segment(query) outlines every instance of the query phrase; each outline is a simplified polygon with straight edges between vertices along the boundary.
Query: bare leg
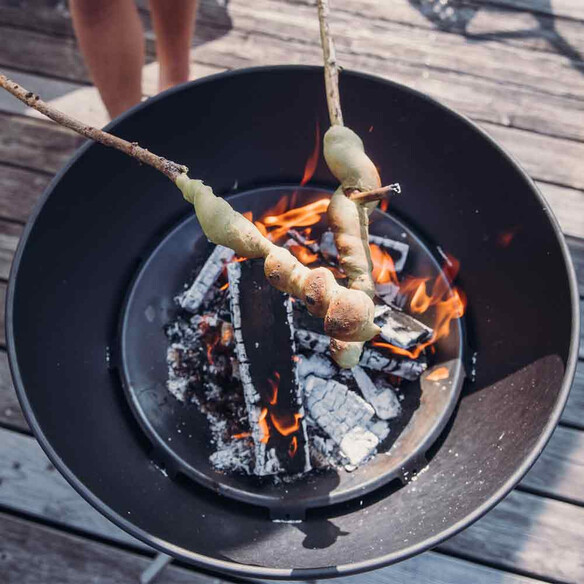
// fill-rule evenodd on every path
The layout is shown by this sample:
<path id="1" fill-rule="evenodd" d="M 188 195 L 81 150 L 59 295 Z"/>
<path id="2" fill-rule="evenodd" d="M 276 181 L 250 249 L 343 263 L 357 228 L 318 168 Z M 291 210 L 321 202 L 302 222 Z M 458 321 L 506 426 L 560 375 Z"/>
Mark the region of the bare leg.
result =
<path id="1" fill-rule="evenodd" d="M 144 38 L 141 22 L 133 0 L 71 0 L 70 5 L 74 26 L 78 42 L 93 80 L 111 117 L 117 116 L 141 100 L 141 75 L 144 62 Z"/>
<path id="2" fill-rule="evenodd" d="M 159 90 L 161 91 L 188 80 L 189 72 L 189 51 L 194 29 L 197 4 L 197 0 L 150 0 L 151 15 L 156 38 L 157 55 L 160 67 L 159 74 Z"/>

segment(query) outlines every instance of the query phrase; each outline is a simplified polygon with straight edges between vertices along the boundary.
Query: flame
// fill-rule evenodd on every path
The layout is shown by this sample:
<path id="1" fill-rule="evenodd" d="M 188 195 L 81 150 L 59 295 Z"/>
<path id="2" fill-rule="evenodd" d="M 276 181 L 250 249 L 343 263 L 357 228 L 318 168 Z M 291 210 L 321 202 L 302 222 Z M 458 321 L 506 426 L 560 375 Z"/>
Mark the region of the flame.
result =
<path id="1" fill-rule="evenodd" d="M 271 416 L 271 420 L 276 430 L 283 436 L 288 436 L 293 433 L 299 430 L 300 426 L 300 420 L 303 416 L 299 413 L 294 413 L 294 422 L 286 424 L 286 423 L 279 419 L 272 412 Z"/>
<path id="2" fill-rule="evenodd" d="M 449 371 L 447 367 L 439 367 L 426 376 L 426 379 L 430 381 L 441 381 L 449 378 Z"/>
<path id="3" fill-rule="evenodd" d="M 234 434 L 232 437 L 235 439 L 243 439 L 247 438 L 251 436 L 251 433 L 249 432 L 241 432 L 243 433 Z"/>
<path id="4" fill-rule="evenodd" d="M 386 283 L 391 282 L 399 286 L 394 263 L 390 254 L 379 246 L 375 244 L 370 244 L 371 259 L 373 264 L 372 276 L 375 283 Z"/>
<path id="5" fill-rule="evenodd" d="M 274 372 L 274 378 L 268 378 L 268 383 L 270 384 L 272 391 L 272 395 L 268 401 L 270 405 L 276 405 L 278 396 L 278 391 L 280 378 L 280 374 L 278 372 Z"/>
<path id="6" fill-rule="evenodd" d="M 298 450 L 298 441 L 297 436 L 293 436 L 291 440 L 290 445 L 288 451 L 290 458 L 293 458 L 296 454 Z"/>
<path id="7" fill-rule="evenodd" d="M 389 199 L 387 198 L 385 198 L 380 201 L 379 207 L 381 211 L 386 212 L 389 206 Z"/>
<path id="8" fill-rule="evenodd" d="M 268 408 L 264 407 L 261 412 L 258 421 L 258 425 L 262 433 L 262 436 L 259 443 L 267 444 L 268 440 L 269 442 L 270 434 L 269 427 L 266 419 L 268 412 Z"/>
<path id="9" fill-rule="evenodd" d="M 314 253 L 310 251 L 302 245 L 294 245 L 289 248 L 291 253 L 302 263 L 305 265 L 308 265 L 318 260 L 319 258 L 318 254 Z"/>
<path id="10" fill-rule="evenodd" d="M 243 217 L 245 217 L 248 221 L 253 222 L 253 212 L 251 211 L 246 211 L 242 213 Z"/>
<path id="11" fill-rule="evenodd" d="M 226 290 L 229 286 L 229 282 L 226 282 L 225 284 L 221 286 L 219 290 L 222 291 Z"/>
<path id="12" fill-rule="evenodd" d="M 319 158 L 320 146 L 320 130 L 318 121 L 317 119 L 315 130 L 315 141 L 313 150 L 306 163 L 303 176 L 300 182 L 300 186 L 304 186 L 313 176 L 317 166 Z"/>
<path id="13" fill-rule="evenodd" d="M 323 198 L 301 207 L 297 207 L 278 214 L 270 214 L 264 217 L 262 221 L 268 233 L 268 238 L 272 241 L 276 241 L 287 233 L 290 228 L 311 226 L 319 222 L 322 214 L 326 212 L 330 202 L 328 198 Z M 275 213 L 274 208 L 267 213 Z"/>

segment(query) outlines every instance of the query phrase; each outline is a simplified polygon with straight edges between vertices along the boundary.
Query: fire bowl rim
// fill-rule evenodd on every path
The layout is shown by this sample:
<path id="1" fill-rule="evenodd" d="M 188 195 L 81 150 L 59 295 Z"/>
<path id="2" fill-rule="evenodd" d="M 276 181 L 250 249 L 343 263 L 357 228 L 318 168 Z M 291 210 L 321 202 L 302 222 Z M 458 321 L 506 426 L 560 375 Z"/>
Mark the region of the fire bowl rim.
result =
<path id="1" fill-rule="evenodd" d="M 189 562 L 203 569 L 230 575 L 277 579 L 311 579 L 348 575 L 383 567 L 409 558 L 434 547 L 472 524 L 500 502 L 519 482 L 535 462 L 551 437 L 566 403 L 575 373 L 578 355 L 580 318 L 579 309 L 579 296 L 575 271 L 565 239 L 553 211 L 531 178 L 515 159 L 498 145 L 490 135 L 464 115 L 421 92 L 405 85 L 366 73 L 344 70 L 343 75 L 357 77 L 393 88 L 427 102 L 457 119 L 482 136 L 523 178 L 547 216 L 557 239 L 566 269 L 571 299 L 572 331 L 566 368 L 556 402 L 540 435 L 523 462 L 508 480 L 504 483 L 482 504 L 463 519 L 419 543 L 398 551 L 371 559 L 344 565 L 296 569 L 277 569 L 210 558 L 164 541 L 135 526 L 100 500 L 75 476 L 49 442 L 36 418 L 32 405 L 28 399 L 17 360 L 14 326 L 15 288 L 20 264 L 27 242 L 43 206 L 64 176 L 86 151 L 100 146 L 89 142 L 80 147 L 65 166 L 55 175 L 36 204 L 23 231 L 12 264 L 6 297 L 6 343 L 10 368 L 17 396 L 27 421 L 43 450 L 53 464 L 75 490 L 97 510 L 119 527 L 159 551 Z M 135 106 L 108 124 L 104 129 L 108 131 L 114 130 L 117 124 L 170 95 L 184 91 L 189 88 L 210 83 L 217 79 L 271 72 L 282 73 L 289 71 L 310 73 L 321 72 L 323 67 L 306 65 L 275 65 L 246 68 L 214 74 L 170 89 Z"/>

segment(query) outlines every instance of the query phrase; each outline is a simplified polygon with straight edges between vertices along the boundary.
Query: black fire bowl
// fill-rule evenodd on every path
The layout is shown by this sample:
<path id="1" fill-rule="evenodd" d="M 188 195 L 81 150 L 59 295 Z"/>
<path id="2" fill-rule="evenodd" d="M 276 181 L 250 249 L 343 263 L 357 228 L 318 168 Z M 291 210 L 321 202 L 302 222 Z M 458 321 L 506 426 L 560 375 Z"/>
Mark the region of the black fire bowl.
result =
<path id="1" fill-rule="evenodd" d="M 56 467 L 89 502 L 122 528 L 160 550 L 210 570 L 246 576 L 299 579 L 336 576 L 371 569 L 402 560 L 434 546 L 470 524 L 501 500 L 525 474 L 550 438 L 567 398 L 577 359 L 578 306 L 575 277 L 564 240 L 549 207 L 528 177 L 493 141 L 469 121 L 415 91 L 375 77 L 343 71 L 341 86 L 346 123 L 364 138 L 368 153 L 380 168 L 385 183 L 400 181 L 405 194 L 392 199 L 391 212 L 436 252 L 446 251 L 461 261 L 459 284 L 467 294 L 466 339 L 469 373 L 476 369 L 474 381 L 466 380 L 458 406 L 445 430 L 426 455 L 430 462 L 414 483 L 392 482 L 354 500 L 309 510 L 303 523 L 274 523 L 265 509 L 221 496 L 180 474 L 171 480 L 153 463 L 150 444 L 127 401 L 120 380 L 119 326 L 125 299 L 138 269 L 165 235 L 191 212 L 175 187 L 155 171 L 101 146 L 87 144 L 52 182 L 28 224 L 16 254 L 7 297 L 7 342 L 15 386 L 32 429 Z M 315 126 L 328 127 L 321 68 L 306 67 L 270 67 L 220 74 L 172 90 L 133 109 L 110 125 L 115 133 L 190 167 L 190 173 L 226 196 L 257 188 L 298 184 L 313 144 Z M 311 184 L 328 189 L 335 184 L 321 159 Z M 170 302 L 162 302 L 153 291 L 152 306 L 158 307 L 161 322 L 173 311 Z"/>

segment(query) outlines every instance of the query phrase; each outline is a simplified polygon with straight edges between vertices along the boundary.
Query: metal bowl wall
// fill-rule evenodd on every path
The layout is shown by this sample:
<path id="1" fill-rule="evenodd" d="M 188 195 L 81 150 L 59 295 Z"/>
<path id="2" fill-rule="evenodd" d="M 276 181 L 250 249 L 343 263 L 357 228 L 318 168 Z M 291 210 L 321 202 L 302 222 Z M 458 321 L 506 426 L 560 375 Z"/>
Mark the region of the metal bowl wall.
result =
<path id="1" fill-rule="evenodd" d="M 460 282 L 469 299 L 468 344 L 477 353 L 476 380 L 466 385 L 458 408 L 426 471 L 402 489 L 391 484 L 355 502 L 311 511 L 303 524 L 274 523 L 258 508 L 223 498 L 185 479 L 168 480 L 151 462 L 147 444 L 126 402 L 116 370 L 117 325 L 124 296 L 139 263 L 165 232 L 189 211 L 176 188 L 162 175 L 102 146 L 86 145 L 51 184 L 27 227 L 16 256 L 7 299 L 7 341 L 16 388 L 34 433 L 57 467 L 84 497 L 121 527 L 163 551 L 211 569 L 247 575 L 298 579 L 359 571 L 395 562 L 435 545 L 481 516 L 516 484 L 541 452 L 559 417 L 568 393 L 575 367 L 578 321 L 575 279 L 564 241 L 548 206 L 527 176 L 485 135 L 467 120 L 410 89 L 370 76 L 343 71 L 341 86 L 346 123 L 365 138 L 368 152 L 380 168 L 385 182 L 399 180 L 406 193 L 392 201 L 392 210 L 421 235 L 461 261 Z M 111 125 L 114 132 L 191 167 L 191 176 L 200 177 L 222 194 L 273 184 L 297 184 L 313 144 L 315 123 L 328 126 L 321 69 L 308 67 L 272 67 L 226 73 L 186 85 L 140 105 Z M 332 186 L 332 178 L 320 161 L 313 183 Z"/>

